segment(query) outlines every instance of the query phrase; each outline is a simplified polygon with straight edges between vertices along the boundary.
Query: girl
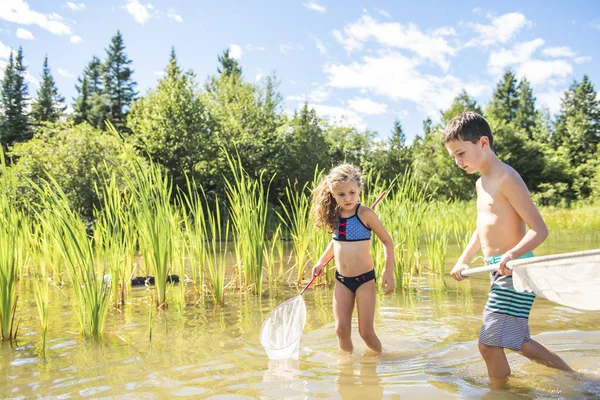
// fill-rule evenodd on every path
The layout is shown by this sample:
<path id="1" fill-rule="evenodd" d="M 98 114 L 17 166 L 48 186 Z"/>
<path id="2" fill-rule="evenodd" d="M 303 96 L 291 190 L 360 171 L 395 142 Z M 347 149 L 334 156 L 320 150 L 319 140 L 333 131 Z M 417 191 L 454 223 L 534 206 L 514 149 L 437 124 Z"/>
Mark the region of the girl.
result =
<path id="1" fill-rule="evenodd" d="M 370 244 L 371 232 L 374 232 L 384 245 L 385 269 L 382 279 L 382 287 L 388 295 L 394 290 L 395 284 L 393 275 L 394 253 L 392 239 L 379 220 L 374 211 L 358 202 L 363 183 L 360 170 L 355 165 L 343 164 L 332 169 L 323 179 L 313 193 L 311 213 L 315 220 L 315 225 L 320 228 L 325 228 L 332 232 L 333 239 L 313 269 L 313 276 L 321 275 L 325 262 L 334 254 L 337 270 L 333 301 L 333 308 L 339 345 L 342 350 L 352 352 L 353 348 L 351 337 L 351 320 L 355 302 L 358 310 L 358 325 L 360 335 L 370 349 L 379 353 L 382 349 L 381 343 L 376 334 L 373 327 L 376 299 L 376 287 L 374 265 L 370 253 Z"/>

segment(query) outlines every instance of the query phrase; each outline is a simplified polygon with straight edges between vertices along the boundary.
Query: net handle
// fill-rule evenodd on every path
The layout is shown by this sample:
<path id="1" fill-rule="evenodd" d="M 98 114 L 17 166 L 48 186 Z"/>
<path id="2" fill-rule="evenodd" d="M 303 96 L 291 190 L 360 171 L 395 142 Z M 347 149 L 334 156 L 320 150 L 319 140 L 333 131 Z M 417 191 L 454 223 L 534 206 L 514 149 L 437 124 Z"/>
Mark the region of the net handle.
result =
<path id="1" fill-rule="evenodd" d="M 524 266 L 537 263 L 581 257 L 600 255 L 600 249 L 585 251 L 575 252 L 544 256 L 540 256 L 521 259 L 511 260 L 506 263 L 506 268 L 512 269 L 517 266 Z M 485 266 L 467 269 L 460 272 L 463 277 L 468 277 L 474 275 L 494 271 L 498 269 L 498 263 Z"/>
<path id="2" fill-rule="evenodd" d="M 314 281 L 319 275 L 315 275 L 299 294 L 302 295 L 311 285 Z M 376 207 L 376 206 L 382 199 L 385 195 L 386 193 L 385 191 L 380 194 L 380 195 L 375 201 L 371 207 L 372 209 Z M 334 258 L 334 255 L 331 255 L 326 261 L 323 266 L 325 268 L 330 261 Z"/>

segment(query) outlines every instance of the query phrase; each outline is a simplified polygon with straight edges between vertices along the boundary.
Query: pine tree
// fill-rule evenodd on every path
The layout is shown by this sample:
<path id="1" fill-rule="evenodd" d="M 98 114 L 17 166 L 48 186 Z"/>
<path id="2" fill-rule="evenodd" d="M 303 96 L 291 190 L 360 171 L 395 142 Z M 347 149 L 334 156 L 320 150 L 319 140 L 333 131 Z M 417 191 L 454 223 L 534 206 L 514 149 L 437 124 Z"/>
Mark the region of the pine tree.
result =
<path id="1" fill-rule="evenodd" d="M 98 58 L 94 56 L 91 61 L 87 64 L 75 87 L 78 93 L 77 97 L 74 98 L 73 111 L 73 118 L 75 123 L 78 124 L 84 121 L 99 129 L 105 129 L 105 120 L 108 118 L 109 108 L 107 97 L 104 93 L 104 86 L 103 82 L 104 70 L 104 66 Z"/>
<path id="2" fill-rule="evenodd" d="M 242 69 L 238 62 L 233 58 L 230 57 L 229 53 L 229 49 L 225 49 L 222 56 L 218 56 L 218 60 L 220 64 L 220 67 L 218 67 L 218 73 L 222 75 L 224 74 L 230 76 L 242 76 Z"/>
<path id="3" fill-rule="evenodd" d="M 2 124 L 0 128 L 0 141 L 5 146 L 9 146 L 16 142 L 29 140 L 32 136 L 27 109 L 28 93 L 28 89 L 25 80 L 25 76 L 26 68 L 23 63 L 23 52 L 20 46 L 15 58 L 11 52 L 5 71 L 4 77 L 2 81 L 2 88 L 1 103 L 3 114 Z"/>
<path id="4" fill-rule="evenodd" d="M 525 131 L 530 139 L 532 139 L 538 114 L 535 107 L 535 101 L 536 99 L 533 94 L 533 90 L 530 84 L 526 78 L 522 78 L 518 87 L 518 95 L 519 93 L 517 112 L 514 122 L 517 127 Z"/>
<path id="5" fill-rule="evenodd" d="M 109 103 L 110 119 L 117 129 L 124 129 L 126 126 L 126 118 L 131 104 L 135 99 L 138 93 L 135 90 L 136 82 L 132 80 L 133 70 L 128 66 L 133 62 L 126 56 L 124 42 L 121 34 L 119 30 L 111 40 L 110 46 L 107 50 L 107 57 L 105 62 L 104 79 L 104 92 L 107 96 Z"/>
<path id="6" fill-rule="evenodd" d="M 66 108 L 64 103 L 65 99 L 60 94 L 56 85 L 48 64 L 48 57 L 46 56 L 44 60 L 42 78 L 42 82 L 38 91 L 37 96 L 33 103 L 31 115 L 34 124 L 38 125 L 44 122 L 56 122 L 63 114 Z"/>
<path id="7" fill-rule="evenodd" d="M 488 116 L 498 121 L 504 121 L 508 123 L 512 122 L 516 118 L 519 105 L 519 96 L 516 77 L 510 69 L 507 69 L 504 74 L 503 79 L 499 82 L 493 95 L 493 98 L 488 107 L 487 112 Z"/>
<path id="8" fill-rule="evenodd" d="M 560 146 L 567 148 L 570 156 L 571 165 L 575 167 L 595 156 L 596 147 L 600 142 L 600 103 L 593 85 L 588 76 L 585 74 L 581 83 L 575 81 L 564 94 L 560 111 L 557 117 L 553 142 L 556 148 Z"/>

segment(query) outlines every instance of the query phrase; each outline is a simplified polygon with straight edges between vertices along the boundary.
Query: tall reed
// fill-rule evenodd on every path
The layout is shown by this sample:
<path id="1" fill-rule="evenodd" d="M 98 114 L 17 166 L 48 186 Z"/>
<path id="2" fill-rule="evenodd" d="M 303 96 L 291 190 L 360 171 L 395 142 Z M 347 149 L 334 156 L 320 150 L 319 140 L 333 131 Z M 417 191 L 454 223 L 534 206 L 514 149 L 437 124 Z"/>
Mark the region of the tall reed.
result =
<path id="1" fill-rule="evenodd" d="M 234 179 L 226 179 L 226 186 L 230 209 L 230 213 L 235 233 L 235 246 L 238 265 L 244 275 L 246 287 L 251 287 L 254 293 L 258 294 L 262 293 L 262 282 L 264 255 L 264 250 L 267 242 L 266 236 L 268 209 L 268 195 L 270 183 L 266 187 L 263 182 L 264 172 L 254 181 L 243 168 L 239 155 L 235 159 L 225 152 Z"/>
<path id="2" fill-rule="evenodd" d="M 186 176 L 187 182 L 187 192 L 180 193 L 180 200 L 184 214 L 183 218 L 184 240 L 186 247 L 186 252 L 189 256 L 192 280 L 196 293 L 201 294 L 204 288 L 204 263 L 206 258 L 207 236 L 207 232 L 205 206 L 205 197 L 202 187 L 197 185 L 194 180 L 189 180 Z"/>
<path id="3" fill-rule="evenodd" d="M 14 203 L 11 199 L 14 195 L 16 185 L 16 181 L 14 175 L 10 175 L 10 183 L 0 188 L 0 326 L 1 330 L 0 332 L 2 339 L 11 340 L 16 337 L 18 328 L 14 324 L 17 302 L 17 296 L 16 289 L 19 270 L 19 250 L 20 226 L 24 219 L 23 214 L 15 208 Z M 0 147 L 0 165 L 2 173 L 6 173 L 6 167 L 3 150 Z"/>
<path id="4" fill-rule="evenodd" d="M 167 307 L 166 291 L 167 277 L 173 254 L 173 239 L 177 223 L 177 219 L 170 203 L 172 191 L 172 182 L 162 171 L 161 167 L 151 161 L 147 166 L 136 160 L 132 160 L 133 168 L 131 178 L 127 178 L 129 191 L 135 200 L 135 216 L 138 226 L 138 233 L 140 249 L 143 259 L 145 269 L 155 277 L 156 305 L 162 307 Z"/>
<path id="5" fill-rule="evenodd" d="M 297 182 L 293 184 L 288 180 L 288 185 L 285 190 L 287 202 L 281 201 L 283 214 L 277 213 L 288 229 L 292 239 L 293 245 L 293 251 L 295 255 L 295 266 L 297 270 L 296 283 L 299 285 L 304 277 L 306 266 L 310 259 L 309 249 L 312 237 L 311 236 L 313 223 L 309 217 L 310 207 L 311 207 L 308 189 L 309 182 L 298 188 Z"/>
<path id="6" fill-rule="evenodd" d="M 39 218 L 45 218 L 45 226 L 53 233 L 62 252 L 62 256 L 66 263 L 76 300 L 73 306 L 79 325 L 81 334 L 97 337 L 103 332 L 110 302 L 110 293 L 107 282 L 103 279 L 105 267 L 97 271 L 92 238 L 88 236 L 84 222 L 79 215 L 70 208 L 68 198 L 56 180 L 48 175 L 47 179 L 42 181 L 40 186 L 30 180 L 30 184 L 40 193 L 42 200 L 42 207 L 53 210 L 52 213 L 40 213 Z"/>
<path id="7" fill-rule="evenodd" d="M 229 222 L 227 221 L 224 228 L 221 216 L 221 206 L 217 197 L 215 199 L 213 212 L 207 205 L 206 223 L 208 239 L 208 245 L 205 252 L 207 269 L 209 278 L 209 288 L 214 303 L 218 305 L 223 304 L 223 298 L 225 283 L 225 277 L 227 265 L 227 242 L 229 238 Z"/>

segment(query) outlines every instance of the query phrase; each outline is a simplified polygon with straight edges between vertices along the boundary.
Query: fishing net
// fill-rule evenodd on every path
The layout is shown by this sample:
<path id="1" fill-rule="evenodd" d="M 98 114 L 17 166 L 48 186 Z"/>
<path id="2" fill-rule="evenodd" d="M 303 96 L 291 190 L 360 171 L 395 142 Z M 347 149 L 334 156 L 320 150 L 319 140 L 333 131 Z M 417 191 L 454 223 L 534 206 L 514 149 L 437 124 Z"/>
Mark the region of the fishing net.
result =
<path id="1" fill-rule="evenodd" d="M 293 359 L 298 359 L 300 340 L 301 336 L 306 324 L 306 307 L 302 294 L 288 300 L 281 304 L 271 312 L 263 323 L 260 334 L 260 341 L 270 360 Z"/>
<path id="2" fill-rule="evenodd" d="M 535 257 L 510 261 L 506 265 L 513 270 L 513 285 L 516 291 L 529 291 L 556 303 L 581 310 L 600 310 L 600 249 L 587 251 Z M 489 272 L 498 269 L 496 264 L 488 266 L 468 269 L 462 272 L 463 277 L 485 272 Z"/>
<path id="3" fill-rule="evenodd" d="M 600 310 L 600 249 L 586 252 L 568 253 L 552 256 L 544 256 L 510 262 L 513 270 L 513 285 L 517 291 L 529 291 L 562 305 L 583 310 Z"/>

